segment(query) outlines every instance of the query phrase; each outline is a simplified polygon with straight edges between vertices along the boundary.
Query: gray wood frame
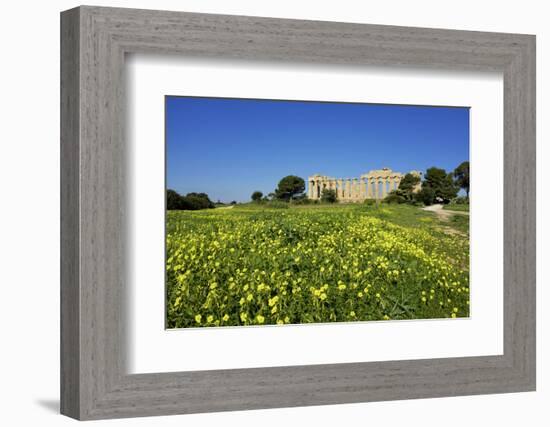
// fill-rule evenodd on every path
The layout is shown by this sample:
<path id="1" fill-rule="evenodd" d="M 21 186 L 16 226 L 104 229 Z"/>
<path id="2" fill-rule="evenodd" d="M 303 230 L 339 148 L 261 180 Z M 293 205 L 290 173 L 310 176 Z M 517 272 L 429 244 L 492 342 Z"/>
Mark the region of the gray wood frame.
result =
<path id="1" fill-rule="evenodd" d="M 96 419 L 313 405 L 535 390 L 535 36 L 525 35 L 262 18 L 83 6 L 61 13 L 61 413 L 79 419 Z M 436 359 L 128 375 L 125 369 L 125 282 L 126 272 L 124 94 L 124 56 L 131 52 L 167 53 L 199 57 L 236 58 L 328 64 L 411 66 L 458 70 L 488 70 L 504 72 L 504 355 L 497 356 Z"/>

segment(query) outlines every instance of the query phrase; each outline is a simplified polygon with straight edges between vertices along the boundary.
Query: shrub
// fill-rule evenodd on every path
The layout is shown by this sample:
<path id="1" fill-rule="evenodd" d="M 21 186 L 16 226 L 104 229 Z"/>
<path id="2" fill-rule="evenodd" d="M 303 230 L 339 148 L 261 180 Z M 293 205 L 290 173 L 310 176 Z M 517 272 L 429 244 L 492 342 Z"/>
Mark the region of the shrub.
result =
<path id="1" fill-rule="evenodd" d="M 210 200 L 207 194 L 203 193 L 188 193 L 186 196 L 182 196 L 173 190 L 168 189 L 166 197 L 166 210 L 195 210 L 215 208 L 215 204 Z"/>
<path id="2" fill-rule="evenodd" d="M 383 202 L 388 203 L 396 203 L 400 204 L 408 202 L 407 201 L 406 197 L 402 194 L 401 194 L 400 190 L 394 190 L 389 193 L 383 201 Z"/>
<path id="3" fill-rule="evenodd" d="M 289 207 L 289 203 L 281 201 L 275 200 L 274 200 L 267 203 L 266 202 L 266 207 L 280 209 L 288 209 Z"/>
<path id="4" fill-rule="evenodd" d="M 435 192 L 432 188 L 423 186 L 421 190 L 417 193 L 415 193 L 415 199 L 413 199 L 417 202 L 423 203 L 424 205 L 428 206 L 433 204 L 435 199 Z"/>
<path id="5" fill-rule="evenodd" d="M 315 201 L 310 199 L 306 197 L 299 197 L 301 198 L 291 199 L 291 204 L 296 205 L 309 205 L 314 203 Z"/>
<path id="6" fill-rule="evenodd" d="M 169 189 L 167 190 L 166 199 L 166 209 L 169 210 L 179 210 L 183 209 L 183 203 L 182 196 L 177 193 L 176 191 Z"/>
<path id="7" fill-rule="evenodd" d="M 321 196 L 321 201 L 327 203 L 334 203 L 338 200 L 337 199 L 336 191 L 331 189 L 323 189 Z"/>
<path id="8" fill-rule="evenodd" d="M 469 204 L 469 198 L 466 196 L 460 196 L 458 197 L 457 197 L 451 201 L 451 204 Z"/>

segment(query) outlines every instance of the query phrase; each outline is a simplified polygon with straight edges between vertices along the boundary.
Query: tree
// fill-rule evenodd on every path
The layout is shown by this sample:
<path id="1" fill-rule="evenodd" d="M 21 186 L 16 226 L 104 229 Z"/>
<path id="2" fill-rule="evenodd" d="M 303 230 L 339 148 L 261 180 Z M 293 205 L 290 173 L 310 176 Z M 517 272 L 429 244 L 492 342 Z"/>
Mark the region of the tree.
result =
<path id="1" fill-rule="evenodd" d="M 183 203 L 182 196 L 177 193 L 176 191 L 169 189 L 167 190 L 166 201 L 166 209 L 169 210 L 179 210 L 183 209 Z"/>
<path id="2" fill-rule="evenodd" d="M 187 194 L 184 198 L 191 206 L 191 210 L 195 210 L 213 208 L 215 207 L 214 203 L 211 201 L 206 193 L 197 193 L 193 192 Z"/>
<path id="3" fill-rule="evenodd" d="M 406 203 L 408 200 L 405 191 L 404 191 L 400 189 L 399 189 L 391 191 L 384 199 L 384 202 L 389 203 Z"/>
<path id="4" fill-rule="evenodd" d="M 447 174 L 445 170 L 436 167 L 432 167 L 427 170 L 422 186 L 421 194 L 418 195 L 418 199 L 427 204 L 433 204 L 436 198 L 441 198 L 446 204 L 457 195 L 459 189 L 454 183 L 452 174 Z"/>
<path id="5" fill-rule="evenodd" d="M 420 176 L 415 174 L 407 173 L 400 182 L 398 187 L 400 190 L 412 192 L 416 186 L 420 183 Z"/>
<path id="6" fill-rule="evenodd" d="M 321 199 L 321 201 L 328 203 L 334 203 L 338 200 L 337 199 L 336 191 L 332 189 L 326 189 L 326 188 L 322 190 Z"/>
<path id="7" fill-rule="evenodd" d="M 167 210 L 195 210 L 211 208 L 215 207 L 214 203 L 210 200 L 207 194 L 203 193 L 189 193 L 185 196 L 181 196 L 180 194 L 173 190 L 167 190 L 166 206 Z"/>
<path id="8" fill-rule="evenodd" d="M 263 195 L 264 194 L 260 191 L 254 191 L 251 196 L 252 201 L 257 202 L 258 202 L 262 199 Z"/>
<path id="9" fill-rule="evenodd" d="M 298 195 L 304 192 L 305 188 L 305 183 L 303 179 L 297 176 L 289 175 L 281 179 L 278 184 L 278 187 L 275 191 L 275 197 L 278 199 L 288 201 Z"/>
<path id="10" fill-rule="evenodd" d="M 432 188 L 426 187 L 423 186 L 421 190 L 417 193 L 414 196 L 415 200 L 422 203 L 426 205 L 432 205 L 434 202 L 436 195 L 435 197 L 435 192 Z"/>
<path id="11" fill-rule="evenodd" d="M 468 198 L 469 198 L 470 178 L 469 176 L 470 172 L 470 166 L 469 161 L 464 161 L 455 169 L 453 173 L 455 181 L 459 188 L 464 189 Z"/>
<path id="12" fill-rule="evenodd" d="M 414 195 L 415 189 L 421 180 L 419 175 L 407 173 L 400 182 L 399 186 L 394 195 L 391 201 L 402 203 L 404 201 L 409 202 L 414 201 Z M 403 201 L 400 201 L 402 197 Z"/>

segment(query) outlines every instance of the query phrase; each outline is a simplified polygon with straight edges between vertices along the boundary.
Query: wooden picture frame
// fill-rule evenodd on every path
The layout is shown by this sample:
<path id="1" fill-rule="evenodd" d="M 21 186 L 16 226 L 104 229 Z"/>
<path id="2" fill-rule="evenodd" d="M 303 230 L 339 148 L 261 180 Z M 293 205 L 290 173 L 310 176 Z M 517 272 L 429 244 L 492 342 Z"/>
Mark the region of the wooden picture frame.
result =
<path id="1" fill-rule="evenodd" d="M 357 402 L 526 391 L 535 390 L 535 36 L 510 34 L 202 14 L 82 6 L 61 13 L 61 413 L 80 420 L 347 403 Z M 126 331 L 125 320 L 126 234 L 125 218 L 124 59 L 127 53 L 164 53 L 201 57 L 234 58 L 354 65 L 410 66 L 454 70 L 490 70 L 504 73 L 504 320 L 503 355 L 415 360 L 127 375 L 125 353 Z"/>

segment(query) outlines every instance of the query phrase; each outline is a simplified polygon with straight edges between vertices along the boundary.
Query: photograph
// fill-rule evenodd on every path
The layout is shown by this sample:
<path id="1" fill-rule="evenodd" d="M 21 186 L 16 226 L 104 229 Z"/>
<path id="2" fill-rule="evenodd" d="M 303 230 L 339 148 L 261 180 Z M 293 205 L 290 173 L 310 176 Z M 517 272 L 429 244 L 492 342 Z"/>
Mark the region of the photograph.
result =
<path id="1" fill-rule="evenodd" d="M 470 314 L 469 251 L 469 180 L 470 108 L 463 106 L 436 106 L 177 96 L 165 96 L 166 192 L 165 254 L 166 328 L 224 327 L 426 319 L 468 318 Z"/>

